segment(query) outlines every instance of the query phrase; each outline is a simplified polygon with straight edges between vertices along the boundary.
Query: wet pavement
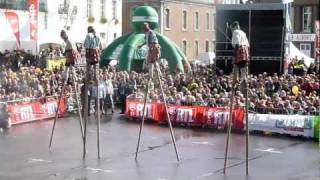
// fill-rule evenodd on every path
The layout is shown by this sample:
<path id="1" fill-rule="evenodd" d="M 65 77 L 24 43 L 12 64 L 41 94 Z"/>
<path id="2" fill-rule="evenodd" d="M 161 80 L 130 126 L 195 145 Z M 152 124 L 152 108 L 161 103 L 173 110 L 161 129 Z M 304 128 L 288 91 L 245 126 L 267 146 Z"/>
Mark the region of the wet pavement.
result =
<path id="1" fill-rule="evenodd" d="M 213 130 L 194 129 L 178 127 L 174 128 L 181 161 L 177 163 L 168 127 L 151 124 L 146 124 L 144 128 L 138 160 L 134 159 L 139 127 L 139 123 L 126 121 L 117 114 L 103 118 L 101 125 L 101 159 L 97 160 L 96 126 L 93 117 L 88 125 L 88 149 L 86 160 L 82 160 L 82 143 L 79 123 L 75 117 L 61 118 L 57 123 L 52 150 L 48 149 L 50 133 L 53 121 L 44 121 L 14 126 L 9 130 L 0 132 L 0 180 L 59 180 L 103 180 L 107 179 L 118 180 L 202 180 L 206 179 L 229 180 L 242 180 L 246 179 L 255 180 L 320 180 L 320 155 L 318 143 L 310 140 L 296 138 L 254 135 L 250 135 L 250 176 L 245 176 L 245 134 L 232 134 L 228 164 L 227 175 L 222 174 L 226 133 Z"/>

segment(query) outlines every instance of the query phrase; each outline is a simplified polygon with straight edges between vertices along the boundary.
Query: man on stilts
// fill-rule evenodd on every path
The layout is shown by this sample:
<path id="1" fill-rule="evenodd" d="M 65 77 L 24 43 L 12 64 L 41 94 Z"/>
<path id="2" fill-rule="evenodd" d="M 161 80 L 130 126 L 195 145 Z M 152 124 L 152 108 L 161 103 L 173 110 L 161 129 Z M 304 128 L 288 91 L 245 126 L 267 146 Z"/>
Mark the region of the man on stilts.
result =
<path id="1" fill-rule="evenodd" d="M 84 101 L 84 139 L 83 154 L 83 158 L 85 158 L 86 142 L 87 123 L 88 119 L 88 115 L 89 110 L 88 105 L 90 103 L 90 99 L 89 98 L 86 94 L 89 90 L 89 82 L 91 82 L 91 80 L 94 80 L 94 85 L 98 87 L 96 88 L 95 88 L 97 96 L 95 108 L 95 112 L 97 123 L 97 143 L 98 155 L 98 159 L 100 159 L 100 110 L 99 95 L 98 97 L 99 91 L 99 70 L 98 63 L 100 59 L 101 43 L 99 37 L 96 36 L 96 32 L 92 26 L 89 26 L 87 32 L 88 32 L 85 39 L 84 44 L 84 45 L 86 52 L 85 57 L 86 55 L 86 74 L 84 86 L 84 94 L 85 92 Z M 93 78 L 92 76 L 93 73 Z"/>
<path id="2" fill-rule="evenodd" d="M 229 117 L 228 126 L 225 155 L 224 168 L 223 172 L 226 173 L 226 169 L 228 156 L 229 142 L 230 137 L 232 120 L 233 112 L 233 107 L 235 91 L 235 87 L 237 83 L 240 83 L 240 89 L 245 95 L 245 115 L 246 123 L 245 121 L 246 127 L 246 175 L 249 172 L 248 167 L 248 158 L 249 140 L 248 117 L 248 83 L 247 78 L 248 74 L 249 54 L 249 42 L 247 38 L 245 33 L 240 29 L 240 25 L 238 21 L 234 21 L 232 25 L 232 46 L 234 47 L 233 70 L 233 80 L 231 92 L 230 103 L 230 113 Z"/>
<path id="3" fill-rule="evenodd" d="M 84 132 L 82 118 L 82 114 L 81 112 L 79 99 L 78 92 L 78 85 L 75 79 L 76 79 L 76 74 L 74 64 L 75 66 L 76 61 L 80 59 L 81 58 L 79 53 L 76 48 L 75 44 L 71 42 L 67 34 L 63 29 L 60 33 L 60 37 L 64 40 L 65 44 L 65 50 L 66 64 L 65 62 L 66 70 L 64 80 L 60 94 L 58 98 L 58 102 L 56 111 L 55 118 L 50 138 L 49 148 L 51 148 L 56 122 L 57 121 L 59 112 L 60 106 L 61 101 L 65 92 L 66 85 L 69 79 L 69 74 L 71 74 L 72 85 L 74 89 L 74 91 L 76 98 L 75 97 L 77 104 L 77 109 L 79 117 L 81 132 L 83 142 L 84 140 Z"/>
<path id="4" fill-rule="evenodd" d="M 146 66 L 148 67 L 149 73 L 149 77 L 147 82 L 147 86 L 145 90 L 144 99 L 143 111 L 142 118 L 140 126 L 138 141 L 136 151 L 135 159 L 137 159 L 139 150 L 141 135 L 144 123 L 145 118 L 146 104 L 147 99 L 151 81 L 152 81 L 154 68 L 156 68 L 157 75 L 157 79 L 158 79 L 165 108 L 166 116 L 168 123 L 174 148 L 177 160 L 178 161 L 179 161 L 179 157 L 178 152 L 175 141 L 174 135 L 170 118 L 168 111 L 166 100 L 166 98 L 162 85 L 161 72 L 160 67 L 157 61 L 160 59 L 161 55 L 161 48 L 158 41 L 156 34 L 150 29 L 149 25 L 146 21 L 142 27 L 145 34 L 145 44 L 147 44 L 148 48 L 148 52 L 146 62 Z M 140 47 L 144 45 L 143 43 Z"/>

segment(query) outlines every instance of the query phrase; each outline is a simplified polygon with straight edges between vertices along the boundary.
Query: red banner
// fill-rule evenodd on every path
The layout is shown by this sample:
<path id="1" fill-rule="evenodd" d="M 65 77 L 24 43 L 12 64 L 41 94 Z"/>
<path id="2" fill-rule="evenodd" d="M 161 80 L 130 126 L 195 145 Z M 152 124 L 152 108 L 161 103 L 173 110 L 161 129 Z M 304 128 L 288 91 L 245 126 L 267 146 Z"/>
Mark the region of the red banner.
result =
<path id="1" fill-rule="evenodd" d="M 19 20 L 18 15 L 14 12 L 5 12 L 5 14 L 6 18 L 10 25 L 13 31 L 16 38 L 17 44 L 19 49 L 20 47 L 20 37 L 19 24 Z"/>
<path id="2" fill-rule="evenodd" d="M 29 14 L 30 28 L 30 39 L 34 41 L 37 41 L 38 37 L 38 6 L 38 0 L 29 0 L 28 3 Z"/>
<path id="3" fill-rule="evenodd" d="M 57 106 L 58 102 L 56 101 L 49 101 L 43 104 L 39 102 L 30 103 L 24 104 L 9 105 L 7 106 L 7 110 L 9 114 L 11 120 L 11 124 L 19 124 L 32 121 L 46 119 L 55 117 L 55 113 Z M 64 100 L 61 100 L 58 113 L 61 115 L 65 112 L 65 107 Z"/>
<path id="4" fill-rule="evenodd" d="M 177 124 L 183 124 L 201 126 L 201 125 L 210 126 L 218 129 L 222 129 L 226 128 L 227 123 L 229 119 L 229 108 L 220 107 L 218 108 L 212 108 L 201 106 L 190 106 L 168 105 L 168 112 L 172 123 Z M 158 123 L 164 123 L 167 121 L 165 109 L 163 104 L 159 103 L 146 103 L 146 119 L 154 121 Z M 127 105 L 126 114 L 130 117 L 141 118 L 143 113 L 143 102 L 132 100 L 127 100 Z M 243 130 L 244 126 L 244 111 L 236 107 L 233 111 L 232 121 L 233 129 L 239 130 Z"/>
<path id="5" fill-rule="evenodd" d="M 315 50 L 315 59 L 320 58 L 320 21 L 318 20 L 316 21 L 315 22 L 315 31 L 316 35 Z"/>

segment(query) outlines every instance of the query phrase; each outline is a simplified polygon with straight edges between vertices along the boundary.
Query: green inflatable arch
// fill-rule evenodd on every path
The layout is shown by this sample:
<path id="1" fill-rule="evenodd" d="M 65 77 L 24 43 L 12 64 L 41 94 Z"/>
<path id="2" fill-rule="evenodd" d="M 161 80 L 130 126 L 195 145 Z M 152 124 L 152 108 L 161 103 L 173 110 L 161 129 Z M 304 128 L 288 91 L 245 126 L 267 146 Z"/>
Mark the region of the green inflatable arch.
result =
<path id="1" fill-rule="evenodd" d="M 111 43 L 108 47 L 104 49 L 101 56 L 100 67 L 107 66 L 111 60 L 115 59 L 119 61 L 118 66 L 119 70 L 127 71 L 136 70 L 142 68 L 144 60 L 146 59 L 147 47 L 141 45 L 145 44 L 145 35 L 142 30 L 143 24 L 144 22 L 148 22 L 150 26 L 154 31 L 158 26 L 158 15 L 156 11 L 151 7 L 147 6 L 139 6 L 134 12 L 132 18 L 132 26 L 134 31 L 118 38 Z M 161 49 L 161 59 L 166 59 L 168 63 L 169 69 L 172 74 L 178 71 L 182 73 L 186 72 L 190 67 L 188 62 L 183 52 L 179 49 L 177 45 L 166 37 L 157 32 L 156 33 Z"/>

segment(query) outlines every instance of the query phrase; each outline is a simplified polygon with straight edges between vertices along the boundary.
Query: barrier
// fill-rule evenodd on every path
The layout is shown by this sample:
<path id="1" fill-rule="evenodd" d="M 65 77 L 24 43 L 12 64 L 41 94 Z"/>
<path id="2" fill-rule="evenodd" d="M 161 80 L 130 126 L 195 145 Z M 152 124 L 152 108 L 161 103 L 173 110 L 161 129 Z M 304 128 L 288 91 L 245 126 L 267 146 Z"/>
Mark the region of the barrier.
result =
<path id="1" fill-rule="evenodd" d="M 259 131 L 292 135 L 295 136 L 301 136 L 313 138 L 319 138 L 320 120 L 320 116 L 296 115 L 263 114 L 250 113 L 248 114 L 249 128 L 250 131 Z M 174 105 L 168 104 L 168 111 L 173 124 L 183 124 L 212 127 L 218 129 L 226 129 L 229 116 L 229 107 L 216 107 L 194 106 L 186 106 Z M 154 102 L 148 102 L 146 105 L 146 120 L 153 121 L 157 123 L 166 123 L 166 118 L 164 105 L 162 103 Z M 139 101 L 140 100 L 127 99 L 126 106 L 126 115 L 135 118 L 142 118 L 143 108 L 143 102 Z M 244 121 L 244 117 L 245 113 L 243 109 L 239 108 L 235 108 L 233 111 L 232 124 L 232 130 L 244 131 L 245 122 Z"/>
<path id="2" fill-rule="evenodd" d="M 55 117 L 55 112 L 57 108 L 58 101 L 56 100 L 52 100 L 45 103 L 35 102 L 27 103 L 23 104 L 7 105 L 7 111 L 9 115 L 10 119 L 12 125 L 17 124 L 19 124 L 33 121 L 46 119 Z M 60 116 L 61 115 L 65 112 L 65 104 L 63 98 L 60 102 L 60 107 L 58 112 Z"/>
<path id="3" fill-rule="evenodd" d="M 227 122 L 229 118 L 229 108 L 216 108 L 200 106 L 186 106 L 174 105 L 168 104 L 168 110 L 171 120 L 173 124 L 183 124 L 196 125 L 200 126 L 205 125 L 214 127 L 219 128 L 226 128 Z M 146 104 L 146 109 L 145 114 L 147 120 L 156 122 L 157 123 L 165 123 L 167 122 L 164 105 L 161 103 L 152 102 Z M 142 118 L 143 110 L 143 102 L 134 100 L 127 100 L 126 105 L 126 115 L 131 117 L 138 118 Z M 243 120 L 244 116 L 244 110 L 237 108 L 233 112 L 233 128 L 239 130 L 244 128 Z"/>

